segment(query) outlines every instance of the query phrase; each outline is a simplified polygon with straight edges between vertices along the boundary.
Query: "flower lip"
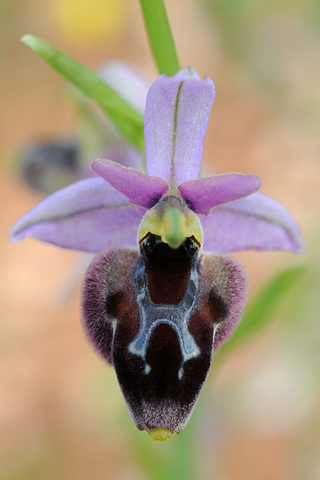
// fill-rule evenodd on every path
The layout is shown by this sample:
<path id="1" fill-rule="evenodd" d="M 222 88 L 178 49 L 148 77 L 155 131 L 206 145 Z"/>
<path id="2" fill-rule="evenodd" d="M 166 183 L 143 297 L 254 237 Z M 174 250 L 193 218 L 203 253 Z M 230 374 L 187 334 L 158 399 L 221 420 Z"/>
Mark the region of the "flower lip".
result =
<path id="1" fill-rule="evenodd" d="M 192 270 L 180 263 L 180 271 L 175 264 L 164 265 L 160 258 L 145 258 L 136 251 L 124 249 L 117 249 L 102 253 L 93 260 L 85 279 L 83 299 L 83 314 L 86 333 L 103 357 L 114 365 L 119 382 L 133 420 L 140 430 L 168 429 L 173 433 L 179 433 L 184 427 L 192 412 L 210 367 L 213 351 L 227 339 L 241 318 L 246 296 L 246 277 L 239 264 L 231 258 L 214 255 L 198 255 L 189 262 Z M 170 249 L 167 244 L 162 244 L 168 254 L 177 255 L 177 250 Z M 188 317 L 188 306 L 194 308 Z M 194 291 L 194 287 L 198 292 L 198 302 Z M 146 301 L 146 293 L 152 302 Z M 174 303 L 179 295 L 180 303 Z M 185 282 L 181 281 L 185 271 Z M 115 329 L 112 324 L 116 318 Z"/>

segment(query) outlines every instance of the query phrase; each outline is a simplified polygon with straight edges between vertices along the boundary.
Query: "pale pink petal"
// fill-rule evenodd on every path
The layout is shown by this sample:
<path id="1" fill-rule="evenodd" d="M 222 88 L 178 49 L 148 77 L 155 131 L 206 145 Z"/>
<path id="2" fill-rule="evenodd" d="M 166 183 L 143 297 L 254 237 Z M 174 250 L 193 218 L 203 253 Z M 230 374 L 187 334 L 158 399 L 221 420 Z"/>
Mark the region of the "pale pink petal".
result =
<path id="1" fill-rule="evenodd" d="M 162 178 L 148 175 L 131 168 L 128 168 L 114 162 L 106 160 L 98 160 L 91 165 L 95 172 L 99 175 L 117 190 L 127 197 L 131 203 L 147 208 L 152 207 L 162 196 L 168 189 L 168 185 Z"/>
<path id="2" fill-rule="evenodd" d="M 182 196 L 194 212 L 200 214 L 207 215 L 213 207 L 230 202 L 249 195 L 255 192 L 260 188 L 261 184 L 260 178 L 254 175 L 246 175 L 235 173 L 228 173 L 230 174 L 216 175 L 196 180 L 192 180 L 182 184 L 178 188 Z"/>

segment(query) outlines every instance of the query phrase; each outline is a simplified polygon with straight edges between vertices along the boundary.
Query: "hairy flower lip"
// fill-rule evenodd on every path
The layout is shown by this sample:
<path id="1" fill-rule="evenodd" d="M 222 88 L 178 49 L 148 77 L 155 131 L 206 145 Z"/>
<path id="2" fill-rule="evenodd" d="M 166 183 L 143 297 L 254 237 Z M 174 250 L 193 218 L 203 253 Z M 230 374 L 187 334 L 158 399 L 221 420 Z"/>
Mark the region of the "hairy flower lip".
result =
<path id="1" fill-rule="evenodd" d="M 63 247 L 99 253 L 88 268 L 83 288 L 82 303 L 83 325 L 89 339 L 99 353 L 114 366 L 128 409 L 137 427 L 149 431 L 179 433 L 185 426 L 194 408 L 210 367 L 213 353 L 227 340 L 240 321 L 246 300 L 246 275 L 237 261 L 218 254 L 241 249 L 289 249 L 297 252 L 301 247 L 301 234 L 291 215 L 276 201 L 256 192 L 262 181 L 254 175 L 226 174 L 198 179 L 207 124 L 215 93 L 212 81 L 207 78 L 201 80 L 194 70 L 184 69 L 172 77 L 160 76 L 148 91 L 145 115 L 146 174 L 106 160 L 98 160 L 92 167 L 102 178 L 91 178 L 70 186 L 50 196 L 16 222 L 11 231 L 12 239 L 17 241 L 27 235 Z M 197 246 L 216 252 L 205 255 Z M 139 243 L 140 251 L 128 249 Z"/>
<path id="2" fill-rule="evenodd" d="M 137 301 L 145 287 L 133 278 L 139 256 L 133 250 L 117 249 L 101 253 L 93 261 L 86 276 L 83 295 L 83 320 L 86 333 L 102 356 L 114 365 L 119 382 L 131 415 L 138 428 L 149 431 L 158 428 L 165 428 L 174 433 L 179 433 L 185 426 L 194 408 L 211 364 L 213 352 L 230 336 L 240 319 L 246 299 L 246 274 L 235 259 L 214 255 L 200 255 L 200 269 L 201 287 L 196 305 L 189 322 L 188 331 L 196 343 L 199 352 L 184 361 L 179 337 L 169 321 L 171 313 L 181 310 L 182 303 L 174 306 L 167 305 L 167 319 L 155 324 L 144 354 L 133 353 L 129 347 L 139 331 L 143 333 Z M 149 294 L 161 288 L 176 289 L 177 280 L 169 274 L 171 285 L 161 281 L 161 274 L 152 279 L 149 275 L 147 286 Z M 165 307 L 161 303 L 153 303 L 155 313 Z M 162 270 L 162 279 L 167 267 L 161 261 L 158 265 Z M 116 318 L 116 329 L 112 324 Z M 114 272 L 111 277 L 108 272 Z"/>

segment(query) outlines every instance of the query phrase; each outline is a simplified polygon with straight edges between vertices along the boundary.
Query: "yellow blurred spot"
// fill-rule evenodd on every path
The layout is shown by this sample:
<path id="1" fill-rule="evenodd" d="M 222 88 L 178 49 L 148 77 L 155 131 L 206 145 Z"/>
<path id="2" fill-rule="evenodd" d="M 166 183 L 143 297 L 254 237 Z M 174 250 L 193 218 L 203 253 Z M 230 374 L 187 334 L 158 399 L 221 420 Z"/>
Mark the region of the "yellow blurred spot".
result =
<path id="1" fill-rule="evenodd" d="M 163 442 L 164 441 L 170 440 L 173 438 L 174 434 L 168 429 L 158 428 L 148 432 L 149 435 L 152 440 L 157 441 Z"/>
<path id="2" fill-rule="evenodd" d="M 76 44 L 85 45 L 98 43 L 104 38 L 108 36 L 113 36 L 124 29 L 125 19 L 125 10 L 123 0 L 51 0 L 51 10 L 53 17 L 57 23 L 63 36 L 72 43 Z"/>

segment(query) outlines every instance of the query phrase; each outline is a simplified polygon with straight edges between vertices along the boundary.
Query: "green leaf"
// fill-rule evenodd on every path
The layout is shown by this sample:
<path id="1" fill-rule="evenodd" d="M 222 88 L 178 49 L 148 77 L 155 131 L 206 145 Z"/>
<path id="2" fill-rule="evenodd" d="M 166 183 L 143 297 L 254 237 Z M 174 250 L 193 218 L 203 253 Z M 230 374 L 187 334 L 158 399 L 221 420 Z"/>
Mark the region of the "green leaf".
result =
<path id="1" fill-rule="evenodd" d="M 153 54 L 160 74 L 166 73 L 170 76 L 174 75 L 180 69 L 175 47 L 163 0 L 140 0 L 142 10 L 144 16 L 145 24 Z"/>
<path id="2" fill-rule="evenodd" d="M 21 40 L 41 57 L 57 71 L 67 79 L 85 95 L 97 102 L 109 117 L 119 132 L 135 147 L 143 151 L 144 149 L 143 124 L 143 116 L 132 107 L 116 92 L 111 87 L 106 84 L 96 72 L 85 66 L 63 53 L 55 49 L 49 44 L 39 38 L 32 35 L 24 35 Z"/>
<path id="3" fill-rule="evenodd" d="M 251 303 L 247 308 L 240 324 L 234 334 L 226 344 L 221 349 L 222 356 L 226 352 L 250 338 L 254 334 L 263 328 L 271 320 L 280 304 L 290 292 L 292 288 L 296 285 L 306 271 L 306 266 L 300 266 L 285 270 L 279 273 L 263 288 L 261 292 Z"/>

